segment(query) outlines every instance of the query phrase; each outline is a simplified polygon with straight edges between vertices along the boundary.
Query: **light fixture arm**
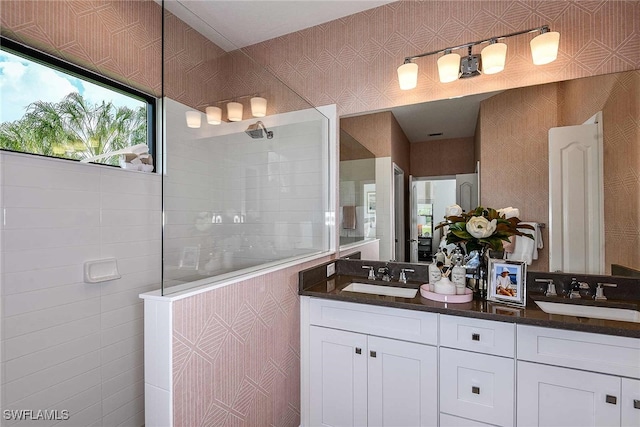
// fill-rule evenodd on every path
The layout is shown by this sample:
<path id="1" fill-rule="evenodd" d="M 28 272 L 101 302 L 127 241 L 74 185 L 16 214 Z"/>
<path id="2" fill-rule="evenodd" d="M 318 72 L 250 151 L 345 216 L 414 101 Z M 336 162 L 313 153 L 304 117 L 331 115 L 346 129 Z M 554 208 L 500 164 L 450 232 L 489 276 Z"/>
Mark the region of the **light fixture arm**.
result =
<path id="1" fill-rule="evenodd" d="M 464 48 L 470 48 L 477 45 L 494 42 L 494 43 L 500 40 L 524 34 L 528 34 L 538 32 L 545 33 L 550 31 L 548 24 L 543 26 L 521 31 L 510 33 L 508 34 L 481 40 L 463 44 L 421 54 L 405 57 L 404 64 L 411 63 L 416 59 L 432 55 L 443 53 Z"/>

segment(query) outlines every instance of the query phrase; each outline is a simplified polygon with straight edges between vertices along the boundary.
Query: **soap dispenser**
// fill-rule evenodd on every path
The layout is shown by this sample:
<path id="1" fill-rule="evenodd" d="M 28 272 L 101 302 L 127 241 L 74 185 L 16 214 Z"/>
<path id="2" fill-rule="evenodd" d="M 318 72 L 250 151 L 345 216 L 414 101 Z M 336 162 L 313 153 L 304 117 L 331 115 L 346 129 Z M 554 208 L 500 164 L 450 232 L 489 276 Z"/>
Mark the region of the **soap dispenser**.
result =
<path id="1" fill-rule="evenodd" d="M 451 280 L 455 284 L 456 288 L 456 294 L 461 295 L 465 293 L 466 283 L 466 269 L 463 267 L 460 259 L 457 259 L 455 265 L 452 269 Z"/>
<path id="2" fill-rule="evenodd" d="M 434 284 L 442 278 L 442 273 L 440 269 L 437 265 L 436 262 L 436 258 L 434 258 L 432 263 L 430 264 L 428 269 L 429 275 L 429 285 L 430 291 L 434 291 Z"/>

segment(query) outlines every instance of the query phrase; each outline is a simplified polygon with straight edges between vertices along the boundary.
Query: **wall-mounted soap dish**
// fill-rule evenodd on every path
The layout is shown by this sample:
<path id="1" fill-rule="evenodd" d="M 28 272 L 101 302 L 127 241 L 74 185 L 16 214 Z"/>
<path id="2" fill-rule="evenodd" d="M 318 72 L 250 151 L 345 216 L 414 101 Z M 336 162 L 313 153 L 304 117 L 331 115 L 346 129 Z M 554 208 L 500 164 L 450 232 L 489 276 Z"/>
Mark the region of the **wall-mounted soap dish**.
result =
<path id="1" fill-rule="evenodd" d="M 117 262 L 115 258 L 111 258 L 107 259 L 95 260 L 85 262 L 84 267 L 84 279 L 85 283 L 98 283 L 118 279 L 122 276 L 118 273 Z"/>

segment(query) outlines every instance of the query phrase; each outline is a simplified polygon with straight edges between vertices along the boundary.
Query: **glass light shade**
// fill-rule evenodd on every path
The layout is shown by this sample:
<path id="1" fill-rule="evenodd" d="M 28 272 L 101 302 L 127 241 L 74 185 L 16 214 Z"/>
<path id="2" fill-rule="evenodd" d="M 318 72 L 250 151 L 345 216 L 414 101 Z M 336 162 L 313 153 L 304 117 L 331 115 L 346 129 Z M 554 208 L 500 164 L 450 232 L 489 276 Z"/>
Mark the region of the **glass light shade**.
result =
<path id="1" fill-rule="evenodd" d="M 252 97 L 250 100 L 252 115 L 254 117 L 266 117 L 267 102 L 266 98 L 258 97 Z"/>
<path id="2" fill-rule="evenodd" d="M 238 121 L 242 121 L 243 117 L 243 106 L 241 103 L 235 102 L 229 102 L 227 105 L 227 113 L 229 121 L 233 121 L 234 122 Z"/>
<path id="3" fill-rule="evenodd" d="M 482 49 L 481 53 L 483 73 L 486 74 L 495 74 L 504 70 L 506 58 L 507 46 L 505 43 L 493 43 Z"/>
<path id="4" fill-rule="evenodd" d="M 221 108 L 213 106 L 209 106 L 211 107 L 206 107 L 206 110 L 207 122 L 212 125 L 217 125 L 221 124 L 222 120 L 222 112 Z"/>
<path id="5" fill-rule="evenodd" d="M 449 53 L 439 58 L 437 62 L 440 81 L 443 83 L 453 82 L 459 78 L 460 70 L 460 55 L 455 53 Z"/>
<path id="6" fill-rule="evenodd" d="M 409 62 L 402 65 L 397 68 L 398 77 L 399 85 L 401 90 L 409 90 L 414 88 L 417 86 L 418 68 L 418 64 Z"/>
<path id="7" fill-rule="evenodd" d="M 192 128 L 200 128 L 201 124 L 201 113 L 198 111 L 185 111 L 187 127 Z"/>
<path id="8" fill-rule="evenodd" d="M 560 36 L 558 32 L 546 32 L 535 37 L 530 43 L 533 61 L 534 65 L 542 65 L 547 64 L 556 60 L 557 56 Z"/>

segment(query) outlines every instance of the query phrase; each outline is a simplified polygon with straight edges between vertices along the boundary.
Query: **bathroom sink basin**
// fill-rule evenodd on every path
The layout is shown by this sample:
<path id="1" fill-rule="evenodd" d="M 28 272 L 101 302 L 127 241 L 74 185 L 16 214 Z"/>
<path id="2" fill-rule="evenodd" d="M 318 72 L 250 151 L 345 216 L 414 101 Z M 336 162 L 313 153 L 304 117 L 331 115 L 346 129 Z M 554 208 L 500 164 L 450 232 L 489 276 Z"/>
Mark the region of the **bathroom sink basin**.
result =
<path id="1" fill-rule="evenodd" d="M 350 284 L 341 291 L 344 292 L 354 292 L 388 296 L 406 298 L 414 298 L 418 291 L 417 289 L 403 288 L 399 287 L 375 285 L 362 283 L 354 283 L 356 282 Z"/>
<path id="2" fill-rule="evenodd" d="M 581 317 L 620 321 L 633 322 L 640 323 L 640 312 L 636 310 L 630 309 L 588 305 L 583 305 L 544 301 L 540 301 L 536 300 L 535 302 L 544 313 Z"/>

